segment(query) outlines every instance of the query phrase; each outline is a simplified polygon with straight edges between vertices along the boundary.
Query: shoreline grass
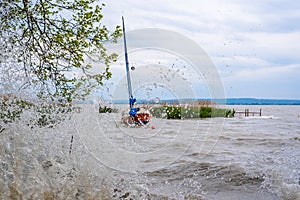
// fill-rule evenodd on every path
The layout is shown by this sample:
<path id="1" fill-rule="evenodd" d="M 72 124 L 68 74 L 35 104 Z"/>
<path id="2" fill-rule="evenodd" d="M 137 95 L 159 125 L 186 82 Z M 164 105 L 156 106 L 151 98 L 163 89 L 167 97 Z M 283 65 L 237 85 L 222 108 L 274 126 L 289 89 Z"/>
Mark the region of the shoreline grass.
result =
<path id="1" fill-rule="evenodd" d="M 234 117 L 234 111 L 229 109 L 210 107 L 212 106 L 190 106 L 170 105 L 166 105 L 162 106 L 153 107 L 150 109 L 150 113 L 151 113 L 153 117 L 159 118 L 174 119 L 194 119 L 199 118 L 201 119 L 206 118 L 219 117 L 223 117 L 227 118 L 230 117 Z"/>

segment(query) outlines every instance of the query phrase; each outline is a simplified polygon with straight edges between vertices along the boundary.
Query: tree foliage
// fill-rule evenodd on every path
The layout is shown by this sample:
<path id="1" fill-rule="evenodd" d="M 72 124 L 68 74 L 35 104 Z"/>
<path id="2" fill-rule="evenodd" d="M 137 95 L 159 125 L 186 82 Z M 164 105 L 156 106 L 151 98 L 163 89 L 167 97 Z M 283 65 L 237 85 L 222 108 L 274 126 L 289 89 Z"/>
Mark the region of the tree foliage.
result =
<path id="1" fill-rule="evenodd" d="M 75 99 L 82 99 L 91 92 L 93 88 L 103 84 L 103 80 L 110 78 L 112 74 L 109 70 L 109 65 L 116 60 L 117 54 L 108 54 L 104 45 L 109 42 L 116 42 L 117 38 L 121 36 L 121 29 L 118 25 L 113 32 L 110 32 L 106 26 L 101 23 L 102 18 L 103 20 L 102 8 L 106 5 L 100 4 L 95 0 L 2 0 L 0 3 L 0 36 L 4 41 L 5 45 L 0 48 L 6 48 L 11 45 L 12 53 L 15 57 L 14 64 L 23 66 L 20 73 L 28 78 L 23 87 L 34 84 L 39 87 L 35 94 L 39 97 L 65 104 L 71 103 Z M 93 60 L 94 63 L 102 63 L 104 67 L 99 74 L 92 70 L 93 67 L 89 60 Z M 0 56 L 0 63 L 1 65 L 7 60 Z"/>

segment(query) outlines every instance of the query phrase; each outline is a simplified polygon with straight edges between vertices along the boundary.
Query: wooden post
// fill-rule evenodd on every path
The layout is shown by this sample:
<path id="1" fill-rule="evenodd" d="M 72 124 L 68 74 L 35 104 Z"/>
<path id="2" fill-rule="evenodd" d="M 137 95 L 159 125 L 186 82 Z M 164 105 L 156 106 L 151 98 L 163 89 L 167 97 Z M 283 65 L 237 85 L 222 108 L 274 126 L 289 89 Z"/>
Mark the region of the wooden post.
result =
<path id="1" fill-rule="evenodd" d="M 260 116 L 262 116 L 262 111 L 261 113 L 262 109 L 260 109 Z"/>

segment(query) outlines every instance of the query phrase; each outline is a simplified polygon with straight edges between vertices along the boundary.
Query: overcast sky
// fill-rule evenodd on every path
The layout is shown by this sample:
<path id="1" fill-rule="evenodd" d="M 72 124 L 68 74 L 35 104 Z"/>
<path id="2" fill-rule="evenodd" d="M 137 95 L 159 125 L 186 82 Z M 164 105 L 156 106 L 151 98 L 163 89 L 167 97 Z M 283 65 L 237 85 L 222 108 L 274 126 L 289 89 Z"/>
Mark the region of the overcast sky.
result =
<path id="1" fill-rule="evenodd" d="M 105 1 L 104 14 L 104 18 L 103 23 L 110 28 L 118 24 L 121 25 L 121 16 L 124 15 L 126 22 L 126 30 L 131 31 L 143 28 L 157 28 L 175 31 L 191 39 L 203 48 L 212 60 L 216 67 L 222 79 L 227 97 L 245 97 L 291 99 L 300 99 L 300 1 L 294 0 L 254 0 L 250 1 L 242 0 L 212 0 L 208 1 L 200 0 L 149 0 L 145 1 L 131 0 L 120 0 L 116 1 Z"/>

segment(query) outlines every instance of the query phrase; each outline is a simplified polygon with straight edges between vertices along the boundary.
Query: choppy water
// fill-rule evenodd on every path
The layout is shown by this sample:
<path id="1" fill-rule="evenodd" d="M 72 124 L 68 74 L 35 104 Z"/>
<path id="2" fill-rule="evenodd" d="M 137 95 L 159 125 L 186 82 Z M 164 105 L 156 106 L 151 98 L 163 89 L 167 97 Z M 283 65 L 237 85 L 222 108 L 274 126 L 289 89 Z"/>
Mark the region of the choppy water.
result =
<path id="1" fill-rule="evenodd" d="M 94 107 L 87 107 L 81 114 L 75 114 L 71 120 L 60 124 L 54 128 L 30 128 L 22 121 L 7 126 L 5 130 L 0 133 L 0 199 L 125 199 L 271 199 L 300 199 L 300 106 L 230 106 L 238 110 L 248 109 L 256 111 L 262 108 L 262 117 L 237 117 L 227 119 L 219 118 L 200 120 L 176 120 L 154 119 L 148 127 L 135 128 L 125 127 L 120 122 L 121 114 L 99 114 Z"/>

